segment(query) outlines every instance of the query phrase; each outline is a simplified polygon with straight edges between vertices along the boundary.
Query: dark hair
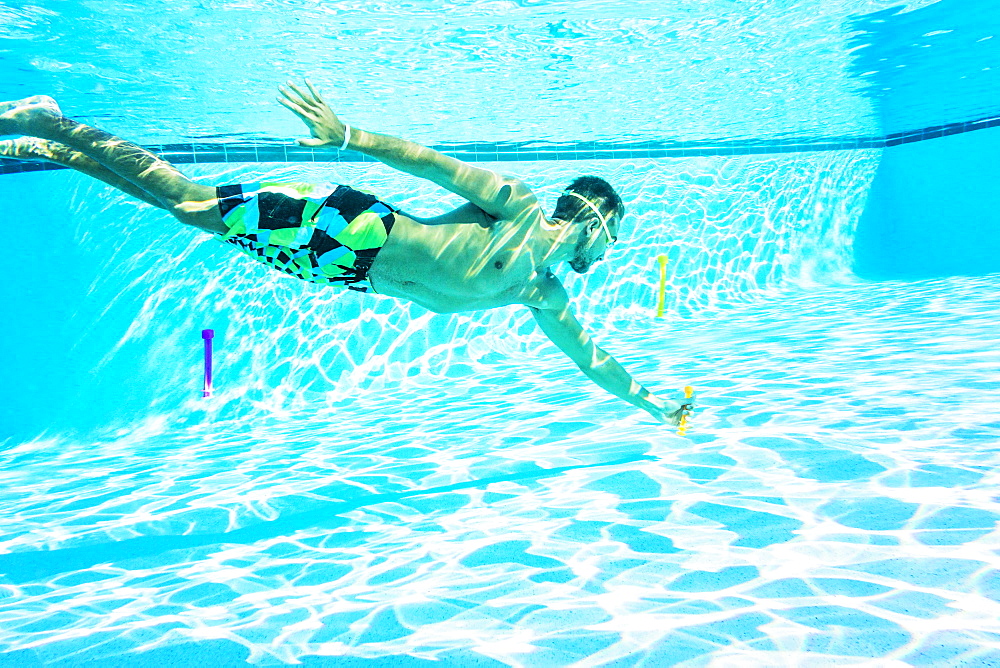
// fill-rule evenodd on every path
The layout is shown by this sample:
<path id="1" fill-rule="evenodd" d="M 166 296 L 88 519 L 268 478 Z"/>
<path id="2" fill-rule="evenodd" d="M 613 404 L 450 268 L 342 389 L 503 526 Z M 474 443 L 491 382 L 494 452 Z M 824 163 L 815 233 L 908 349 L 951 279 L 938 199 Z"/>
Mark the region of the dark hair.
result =
<path id="1" fill-rule="evenodd" d="M 618 222 L 624 216 L 625 208 L 620 197 L 609 183 L 600 177 L 592 176 L 581 176 L 574 180 L 566 190 L 574 192 L 592 202 L 610 222 L 614 222 L 617 228 Z M 557 201 L 553 217 L 563 220 L 571 220 L 580 213 L 582 209 L 590 210 L 581 200 L 563 193 Z M 612 212 L 617 217 L 618 221 L 610 221 Z"/>

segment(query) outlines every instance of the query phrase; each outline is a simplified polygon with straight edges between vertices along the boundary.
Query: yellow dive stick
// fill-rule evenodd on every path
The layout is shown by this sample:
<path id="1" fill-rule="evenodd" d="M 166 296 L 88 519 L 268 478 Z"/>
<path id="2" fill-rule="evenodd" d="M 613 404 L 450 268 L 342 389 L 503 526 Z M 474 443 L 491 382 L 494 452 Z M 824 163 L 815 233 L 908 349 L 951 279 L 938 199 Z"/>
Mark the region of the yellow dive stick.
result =
<path id="1" fill-rule="evenodd" d="M 666 265 L 670 258 L 662 254 L 657 256 L 657 260 L 659 264 L 660 275 L 659 296 L 656 317 L 663 317 L 665 298 Z"/>
<path id="2" fill-rule="evenodd" d="M 689 411 L 685 411 L 682 415 L 678 431 L 678 435 L 684 436 L 686 432 L 687 428 L 687 417 Z M 685 398 L 691 398 L 694 392 L 693 387 L 689 386 L 684 387 Z"/>
<path id="3" fill-rule="evenodd" d="M 656 257 L 658 262 L 660 278 L 658 303 L 656 317 L 662 319 L 664 310 L 665 300 L 666 266 L 669 260 L 668 256 L 661 254 Z M 686 405 L 687 409 L 682 415 L 679 427 L 678 434 L 684 436 L 687 429 L 687 418 L 690 411 L 693 410 L 693 402 Z M 690 386 L 684 386 L 685 398 L 689 399 L 693 397 L 694 389 Z"/>

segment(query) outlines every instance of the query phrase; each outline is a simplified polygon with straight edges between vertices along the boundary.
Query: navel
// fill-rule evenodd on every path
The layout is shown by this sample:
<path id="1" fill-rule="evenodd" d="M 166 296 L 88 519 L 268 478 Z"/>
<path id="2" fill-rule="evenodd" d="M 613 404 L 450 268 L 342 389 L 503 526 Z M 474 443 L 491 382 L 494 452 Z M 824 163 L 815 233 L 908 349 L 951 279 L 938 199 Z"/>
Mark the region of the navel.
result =
<path id="1" fill-rule="evenodd" d="M 496 261 L 494 265 L 497 270 L 502 269 L 503 265 L 502 261 Z"/>

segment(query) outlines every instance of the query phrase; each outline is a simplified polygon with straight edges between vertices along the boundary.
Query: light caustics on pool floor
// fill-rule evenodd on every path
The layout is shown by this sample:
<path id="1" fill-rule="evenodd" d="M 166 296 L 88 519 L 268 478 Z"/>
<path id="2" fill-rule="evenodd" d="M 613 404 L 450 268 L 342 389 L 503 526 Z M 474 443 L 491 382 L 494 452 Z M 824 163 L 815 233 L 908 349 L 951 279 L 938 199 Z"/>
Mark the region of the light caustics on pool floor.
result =
<path id="1" fill-rule="evenodd" d="M 193 230 L 181 228 L 150 207 L 137 207 L 79 175 L 52 173 L 15 176 L 36 188 L 69 190 L 78 216 L 77 228 L 63 231 L 71 249 L 84 248 L 89 263 L 80 263 L 72 252 L 51 259 L 74 268 L 76 299 L 66 317 L 93 326 L 70 328 L 62 337 L 73 344 L 72 356 L 53 375 L 73 369 L 71 427 L 92 419 L 99 410 L 108 423 L 124 414 L 187 412 L 186 398 L 200 388 L 200 330 L 215 328 L 217 415 L 254 417 L 354 397 L 408 376 L 461 375 L 480 361 L 499 366 L 512 355 L 533 353 L 544 340 L 526 309 L 515 307 L 439 316 L 401 300 L 339 291 L 304 283 L 250 261 Z M 562 187 L 581 173 L 599 173 L 620 187 L 630 209 L 621 241 L 586 276 L 557 268 L 582 323 L 602 345 L 610 342 L 601 330 L 647 322 L 656 307 L 659 275 L 656 256 L 669 255 L 666 312 L 699 319 L 719 310 L 728 311 L 787 286 L 850 280 L 852 231 L 877 163 L 877 151 L 815 153 L 784 157 L 694 158 L 678 161 L 606 161 L 597 165 L 573 162 L 511 164 L 511 171 L 533 185 L 549 211 Z M 382 194 L 395 206 L 422 216 L 441 194 L 434 184 L 403 179 L 387 167 L 290 165 L 273 168 L 240 164 L 221 174 L 217 166 L 189 166 L 186 171 L 205 183 L 229 183 L 258 179 L 348 183 Z M 95 398 L 115 396 L 114 415 Z M 74 407 L 94 405 L 90 415 Z"/>
<path id="2" fill-rule="evenodd" d="M 146 431 L 105 443 L 38 442 L 1 453 L 0 648 L 22 659 L 78 662 L 159 650 L 190 641 L 230 641 L 235 656 L 266 664 L 326 657 L 390 658 L 400 667 L 436 658 L 482 665 L 850 665 L 877 657 L 882 665 L 996 665 L 1000 660 L 1000 552 L 998 478 L 1000 421 L 983 423 L 1000 401 L 1000 356 L 994 344 L 996 277 L 825 288 L 691 322 L 675 321 L 622 331 L 610 347 L 639 376 L 662 388 L 697 380 L 704 402 L 688 439 L 681 439 L 593 388 L 554 353 L 436 379 L 424 375 L 328 408 L 236 424 L 213 422 L 165 432 L 150 424 Z"/>

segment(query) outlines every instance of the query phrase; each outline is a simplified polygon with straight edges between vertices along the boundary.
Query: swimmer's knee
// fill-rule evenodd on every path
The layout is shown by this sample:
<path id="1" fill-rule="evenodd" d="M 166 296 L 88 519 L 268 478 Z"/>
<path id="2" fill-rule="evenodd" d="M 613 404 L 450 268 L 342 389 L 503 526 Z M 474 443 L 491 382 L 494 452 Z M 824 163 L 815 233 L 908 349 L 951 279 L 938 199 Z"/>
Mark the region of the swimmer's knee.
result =
<path id="1" fill-rule="evenodd" d="M 172 204 L 168 209 L 180 223 L 214 233 L 223 233 L 227 231 L 217 205 L 217 201 L 214 197 L 210 200 L 183 201 Z"/>
<path id="2" fill-rule="evenodd" d="M 187 182 L 181 187 L 175 189 L 171 192 L 165 194 L 167 207 L 178 219 L 187 224 L 192 219 L 197 220 L 203 218 L 206 212 L 218 212 L 218 200 L 216 196 L 216 189 L 191 182 Z"/>
<path id="3" fill-rule="evenodd" d="M 215 188 L 198 184 L 184 179 L 176 183 L 162 195 L 170 200 L 169 204 L 174 207 L 179 207 L 183 210 L 196 210 L 200 208 L 208 208 L 217 204 Z"/>

